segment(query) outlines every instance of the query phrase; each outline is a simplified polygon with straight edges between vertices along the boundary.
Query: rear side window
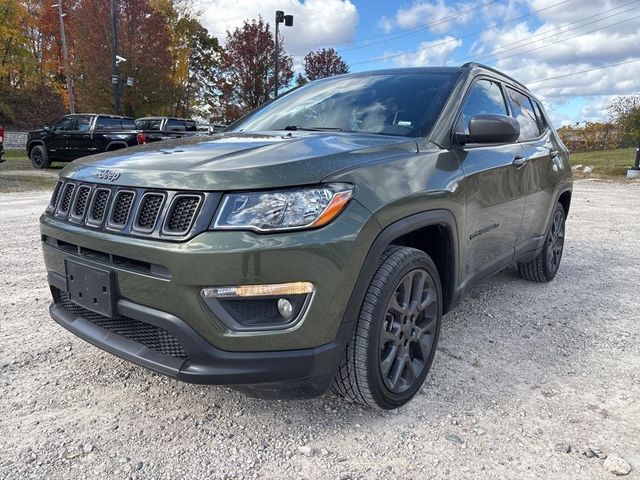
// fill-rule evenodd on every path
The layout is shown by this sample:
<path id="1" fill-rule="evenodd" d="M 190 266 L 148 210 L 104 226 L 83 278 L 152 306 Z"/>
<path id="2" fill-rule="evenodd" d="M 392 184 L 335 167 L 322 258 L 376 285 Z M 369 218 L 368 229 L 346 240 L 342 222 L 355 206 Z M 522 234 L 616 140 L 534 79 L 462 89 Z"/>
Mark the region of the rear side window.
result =
<path id="1" fill-rule="evenodd" d="M 136 120 L 135 124 L 137 129 L 147 131 L 160 131 L 161 129 L 162 119 L 143 119 L 139 120 Z"/>
<path id="2" fill-rule="evenodd" d="M 185 121 L 185 125 L 186 131 L 190 131 L 194 132 L 197 131 L 197 126 L 195 121 L 187 120 L 189 121 Z"/>
<path id="3" fill-rule="evenodd" d="M 461 118 L 458 122 L 462 122 L 462 127 L 465 134 L 469 134 L 469 120 L 474 116 L 480 114 L 493 114 L 508 115 L 502 91 L 498 83 L 483 79 L 477 81 L 472 85 L 461 109 Z"/>
<path id="4" fill-rule="evenodd" d="M 544 113 L 541 106 L 537 101 L 533 101 L 537 118 L 539 129 L 541 133 L 545 132 L 549 127 L 549 125 L 547 121 Z"/>
<path id="5" fill-rule="evenodd" d="M 520 134 L 519 141 L 525 141 L 534 139 L 540 136 L 541 131 L 539 130 L 538 120 L 534 111 L 534 108 L 529 97 L 506 86 L 507 94 L 511 106 L 512 116 L 520 123 Z"/>
<path id="6" fill-rule="evenodd" d="M 180 120 L 173 119 L 169 119 L 167 122 L 166 130 L 169 131 L 186 131 L 185 122 Z"/>
<path id="7" fill-rule="evenodd" d="M 115 118 L 109 117 L 99 116 L 96 125 L 96 129 L 101 130 L 135 130 L 136 128 L 134 119 L 120 118 Z"/>
<path id="8" fill-rule="evenodd" d="M 75 117 L 76 122 L 74 130 L 82 132 L 87 132 L 90 130 L 91 124 L 91 116 L 81 116 L 79 115 Z"/>

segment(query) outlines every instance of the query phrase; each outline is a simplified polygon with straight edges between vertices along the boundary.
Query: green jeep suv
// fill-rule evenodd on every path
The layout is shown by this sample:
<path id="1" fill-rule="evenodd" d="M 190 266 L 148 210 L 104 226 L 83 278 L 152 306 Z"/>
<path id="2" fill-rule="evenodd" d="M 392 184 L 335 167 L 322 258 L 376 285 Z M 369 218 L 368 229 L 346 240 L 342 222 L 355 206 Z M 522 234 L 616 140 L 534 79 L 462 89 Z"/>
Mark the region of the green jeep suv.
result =
<path id="1" fill-rule="evenodd" d="M 49 311 L 54 320 L 84 340 L 123 358 L 179 380 L 205 384 L 228 384 L 265 397 L 303 398 L 321 394 L 331 387 L 348 400 L 383 409 L 397 408 L 411 399 L 421 386 L 433 361 L 442 318 L 474 283 L 516 262 L 523 278 L 544 283 L 553 279 L 559 269 L 572 184 L 568 155 L 539 101 L 522 84 L 495 70 L 475 63 L 460 67 L 403 69 L 351 74 L 319 80 L 292 91 L 250 113 L 219 135 L 172 140 L 94 156 L 73 162 L 63 170 L 41 222 L 43 251 L 53 300 Z"/>

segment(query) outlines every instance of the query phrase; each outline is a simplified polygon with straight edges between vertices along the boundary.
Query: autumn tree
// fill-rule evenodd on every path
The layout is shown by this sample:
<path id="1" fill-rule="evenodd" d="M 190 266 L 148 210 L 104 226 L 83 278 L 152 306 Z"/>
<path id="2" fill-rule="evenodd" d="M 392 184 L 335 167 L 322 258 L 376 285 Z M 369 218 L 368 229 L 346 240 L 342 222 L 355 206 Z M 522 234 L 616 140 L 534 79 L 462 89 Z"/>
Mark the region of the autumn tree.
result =
<path id="1" fill-rule="evenodd" d="M 33 0 L 1 0 L 0 5 L 0 122 L 7 126 L 13 126 L 17 128 L 30 128 L 51 120 L 64 111 L 60 94 L 61 89 L 55 78 L 42 65 L 41 29 L 40 24 L 44 3 Z"/>
<path id="2" fill-rule="evenodd" d="M 640 141 L 640 94 L 635 95 L 615 97 L 607 108 L 607 113 L 612 122 L 616 124 L 629 138 L 631 143 Z"/>
<path id="3" fill-rule="evenodd" d="M 306 78 L 311 81 L 321 78 L 337 75 L 349 73 L 349 68 L 347 64 L 333 48 L 323 49 L 310 52 L 304 57 L 304 69 Z"/>
<path id="4" fill-rule="evenodd" d="M 275 41 L 268 24 L 261 17 L 257 20 L 245 21 L 242 27 L 227 33 L 226 46 L 222 58 L 222 77 L 220 85 L 220 95 L 213 105 L 215 111 L 213 115 L 215 121 L 229 122 L 234 120 L 263 104 L 273 97 L 275 85 L 275 71 L 274 67 L 275 49 Z M 282 38 L 279 38 L 279 64 L 278 83 L 283 87 L 288 86 L 293 77 L 293 58 L 284 51 Z"/>
<path id="5" fill-rule="evenodd" d="M 122 107 L 123 113 L 133 116 L 170 113 L 171 77 L 170 33 L 166 20 L 161 13 L 154 9 L 147 0 L 116 0 L 119 55 L 127 59 L 120 67 L 120 76 L 124 81 L 128 77 L 134 78 L 134 86 L 123 86 Z M 77 86 L 79 107 L 80 111 L 113 112 L 113 87 L 111 81 L 111 54 L 110 3 L 103 0 L 80 0 L 76 16 L 76 36 L 75 41 Z"/>
<path id="6" fill-rule="evenodd" d="M 173 114 L 186 117 L 190 117 L 194 114 L 204 115 L 204 110 L 211 102 L 216 91 L 220 75 L 220 62 L 222 54 L 222 49 L 217 39 L 209 34 L 207 29 L 190 13 L 185 14 L 183 11 L 176 16 L 173 25 L 173 39 L 171 49 L 173 63 L 172 74 L 174 92 L 173 101 Z"/>

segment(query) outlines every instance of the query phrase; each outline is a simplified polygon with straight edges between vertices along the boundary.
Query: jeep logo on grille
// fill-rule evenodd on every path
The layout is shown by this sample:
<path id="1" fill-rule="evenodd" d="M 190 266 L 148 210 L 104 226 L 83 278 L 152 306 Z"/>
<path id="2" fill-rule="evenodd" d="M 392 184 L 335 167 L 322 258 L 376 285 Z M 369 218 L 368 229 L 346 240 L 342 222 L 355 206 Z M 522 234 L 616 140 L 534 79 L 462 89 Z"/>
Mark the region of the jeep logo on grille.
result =
<path id="1" fill-rule="evenodd" d="M 99 169 L 94 175 L 96 178 L 113 182 L 119 178 L 120 176 L 120 172 L 115 170 L 103 169 Z"/>

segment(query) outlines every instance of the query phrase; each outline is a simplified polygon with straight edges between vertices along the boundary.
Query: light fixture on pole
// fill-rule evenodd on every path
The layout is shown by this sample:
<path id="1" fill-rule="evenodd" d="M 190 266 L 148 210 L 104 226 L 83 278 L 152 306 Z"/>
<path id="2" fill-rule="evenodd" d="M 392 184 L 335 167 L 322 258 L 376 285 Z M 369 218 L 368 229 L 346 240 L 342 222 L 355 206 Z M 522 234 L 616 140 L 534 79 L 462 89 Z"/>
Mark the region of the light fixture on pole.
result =
<path id="1" fill-rule="evenodd" d="M 275 14 L 275 97 L 279 96 L 278 95 L 279 81 L 278 77 L 279 71 L 279 45 L 278 41 L 279 37 L 279 24 L 283 23 L 287 26 L 293 26 L 293 15 L 285 15 L 283 11 L 276 11 Z"/>
<path id="2" fill-rule="evenodd" d="M 119 67 L 120 63 L 127 60 L 118 55 L 117 31 L 116 16 L 116 7 L 115 0 L 111 0 L 111 23 L 112 45 L 112 77 L 114 101 L 114 113 L 119 116 L 120 112 L 120 105 L 121 85 L 119 71 Z"/>
<path id="3" fill-rule="evenodd" d="M 67 15 L 63 13 L 62 4 L 62 0 L 59 0 L 57 4 L 52 5 L 52 8 L 57 8 L 58 12 L 60 28 L 61 40 L 63 51 L 63 56 L 65 64 L 65 70 L 69 101 L 70 114 L 75 114 L 75 101 L 73 89 L 73 85 L 70 67 L 66 38 L 64 23 L 63 17 Z"/>

